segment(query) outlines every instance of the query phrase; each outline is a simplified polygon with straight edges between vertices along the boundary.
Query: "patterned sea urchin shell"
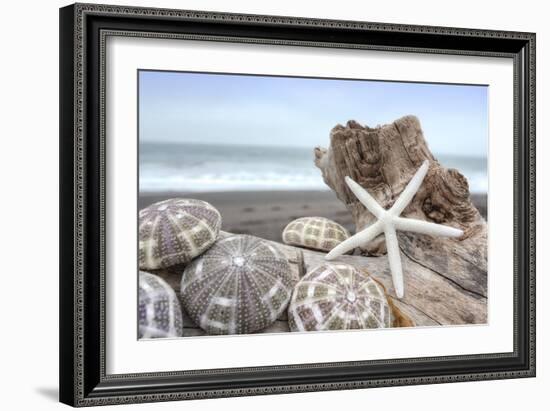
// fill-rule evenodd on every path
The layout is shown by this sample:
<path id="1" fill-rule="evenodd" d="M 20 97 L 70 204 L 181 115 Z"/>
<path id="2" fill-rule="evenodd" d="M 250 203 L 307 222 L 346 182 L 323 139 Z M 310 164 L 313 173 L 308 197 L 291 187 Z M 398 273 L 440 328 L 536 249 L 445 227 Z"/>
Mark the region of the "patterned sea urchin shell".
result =
<path id="1" fill-rule="evenodd" d="M 218 237 L 221 226 L 221 215 L 211 204 L 200 200 L 190 199 L 169 199 L 149 206 L 139 212 L 139 265 L 141 269 L 153 270 L 186 263 L 201 254 L 213 244 Z"/>
<path id="2" fill-rule="evenodd" d="M 323 217 L 304 217 L 291 221 L 285 228 L 282 235 L 284 243 L 297 246 L 324 251 L 330 251 L 339 244 L 350 237 L 348 231 L 339 224 Z"/>
<path id="3" fill-rule="evenodd" d="M 139 304 L 138 311 L 139 333 L 139 338 L 154 338 L 177 337 L 182 336 L 182 313 L 180 303 L 174 290 L 161 278 L 152 274 L 140 271 L 139 276 Z"/>
<path id="4" fill-rule="evenodd" d="M 186 267 L 182 276 L 181 291 L 183 305 L 191 319 L 209 334 L 242 334 L 255 332 L 272 324 L 287 307 L 296 281 L 292 277 L 291 268 L 284 255 L 273 245 L 266 241 L 247 235 L 234 235 L 218 241 L 205 253 Z"/>
<path id="5" fill-rule="evenodd" d="M 365 273 L 348 264 L 338 264 L 326 263 L 317 267 L 305 275 L 296 286 L 288 311 L 289 319 L 289 324 L 291 331 L 308 331 L 380 328 L 390 327 L 392 323 L 391 308 L 382 286 Z"/>

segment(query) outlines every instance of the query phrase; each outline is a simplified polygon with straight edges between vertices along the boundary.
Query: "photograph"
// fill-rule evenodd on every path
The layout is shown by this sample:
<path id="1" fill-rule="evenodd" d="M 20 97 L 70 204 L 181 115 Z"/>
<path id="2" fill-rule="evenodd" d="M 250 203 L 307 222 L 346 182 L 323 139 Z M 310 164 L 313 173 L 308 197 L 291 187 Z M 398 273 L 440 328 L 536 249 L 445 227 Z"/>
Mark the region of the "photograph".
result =
<path id="1" fill-rule="evenodd" d="M 138 224 L 139 294 L 137 334 L 139 339 L 263 333 L 360 330 L 400 327 L 429 327 L 488 324 L 487 297 L 488 85 L 407 82 L 388 80 L 300 77 L 251 74 L 142 70 L 138 72 Z"/>
<path id="2" fill-rule="evenodd" d="M 535 37 L 546 29 L 541 13 L 531 19 L 516 6 L 512 13 L 492 13 L 484 6 L 437 13 L 437 8 L 408 3 L 389 9 L 381 3 L 365 9 L 332 4 L 330 11 L 292 3 L 293 8 L 251 6 L 249 11 L 220 3 L 199 10 L 169 1 L 161 7 L 80 3 L 59 6 L 58 37 L 59 61 L 51 67 L 57 77 L 25 76 L 59 88 L 58 117 L 50 101 L 38 113 L 40 122 L 18 121 L 15 127 L 45 140 L 43 127 L 49 120 L 60 134 L 55 153 L 31 149 L 26 138 L 7 137 L 8 142 L 26 142 L 25 151 L 59 165 L 58 201 L 45 201 L 59 225 L 46 233 L 59 233 L 59 252 L 48 251 L 39 259 L 44 267 L 59 267 L 59 283 L 37 276 L 57 289 L 37 288 L 48 300 L 59 295 L 57 322 L 44 310 L 38 336 L 59 328 L 56 336 L 43 341 L 58 345 L 56 377 L 60 402 L 77 407 L 155 403 L 164 408 L 172 401 L 211 403 L 231 397 L 269 398 L 272 409 L 280 409 L 276 398 L 327 402 L 312 393 L 343 390 L 331 406 L 360 403 L 367 388 L 369 405 L 387 406 L 389 391 L 396 392 L 396 407 L 446 403 L 450 395 L 494 408 L 494 399 L 520 409 L 542 384 L 537 375 L 536 340 L 536 201 L 536 62 L 542 54 Z M 47 185 L 35 182 L 43 174 L 30 171 L 28 185 L 15 173 L 14 183 L 33 195 L 22 206 L 33 207 Z M 24 219 L 12 219 L 19 235 L 29 237 L 20 224 L 34 214 L 28 211 Z M 497 389 L 522 383 L 524 391 Z M 451 405 L 463 410 L 469 404 L 454 401 Z M 21 268 L 7 270 L 15 279 Z"/>

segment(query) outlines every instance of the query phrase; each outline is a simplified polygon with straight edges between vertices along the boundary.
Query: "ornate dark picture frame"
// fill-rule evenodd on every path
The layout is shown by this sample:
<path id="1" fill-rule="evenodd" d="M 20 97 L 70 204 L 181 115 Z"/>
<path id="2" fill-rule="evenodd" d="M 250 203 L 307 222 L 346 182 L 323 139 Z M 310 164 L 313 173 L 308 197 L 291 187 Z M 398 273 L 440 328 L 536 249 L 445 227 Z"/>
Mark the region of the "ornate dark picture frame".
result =
<path id="1" fill-rule="evenodd" d="M 535 377 L 535 34 L 528 33 L 297 18 L 83 4 L 76 4 L 60 9 L 60 262 L 60 401 L 79 406 L 329 390 L 526 377 Z M 105 40 L 107 36 L 127 36 L 194 39 L 268 44 L 291 45 L 511 58 L 514 67 L 514 352 L 463 356 L 385 360 L 196 371 L 181 371 L 124 375 L 107 375 L 105 371 L 105 142 L 104 86 Z"/>

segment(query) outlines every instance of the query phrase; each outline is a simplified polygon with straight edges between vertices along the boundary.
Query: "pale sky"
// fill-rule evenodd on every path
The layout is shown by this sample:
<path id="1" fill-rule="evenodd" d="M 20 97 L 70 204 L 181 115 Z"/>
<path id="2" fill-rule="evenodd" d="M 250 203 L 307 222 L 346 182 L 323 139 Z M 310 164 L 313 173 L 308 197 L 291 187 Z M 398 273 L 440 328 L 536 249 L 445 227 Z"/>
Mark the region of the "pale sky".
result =
<path id="1" fill-rule="evenodd" d="M 167 72 L 139 71 L 139 110 L 140 142 L 196 142 L 212 144 L 244 144 L 311 147 L 319 145 L 328 147 L 330 130 L 338 123 L 342 124 L 351 119 L 370 126 L 389 123 L 402 116 L 412 114 L 419 118 L 430 148 L 434 153 L 486 157 L 488 129 L 487 86 L 409 83 L 356 80 L 344 80 Z"/>

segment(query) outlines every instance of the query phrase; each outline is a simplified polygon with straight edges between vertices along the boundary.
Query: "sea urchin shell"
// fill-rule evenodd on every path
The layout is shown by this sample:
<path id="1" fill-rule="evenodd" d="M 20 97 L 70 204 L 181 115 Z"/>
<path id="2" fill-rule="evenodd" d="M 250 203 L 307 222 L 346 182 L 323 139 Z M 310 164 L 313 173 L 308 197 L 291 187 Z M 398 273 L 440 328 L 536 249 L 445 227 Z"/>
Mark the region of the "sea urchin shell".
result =
<path id="1" fill-rule="evenodd" d="M 266 241 L 247 235 L 234 235 L 218 241 L 205 253 L 186 267 L 182 276 L 181 291 L 183 305 L 192 320 L 209 334 L 242 334 L 255 332 L 272 324 L 287 307 L 296 281 L 292 277 L 290 265 L 283 254 L 273 245 Z"/>
<path id="2" fill-rule="evenodd" d="M 200 200 L 190 199 L 169 199 L 149 206 L 139 212 L 139 263 L 140 269 L 153 270 L 186 263 L 202 253 L 216 241 L 221 227 L 221 215 L 211 204 Z"/>
<path id="3" fill-rule="evenodd" d="M 292 221 L 285 228 L 282 235 L 284 243 L 297 246 L 323 251 L 330 251 L 339 244 L 349 238 L 350 236 L 347 230 L 339 224 L 324 217 L 303 217 Z"/>
<path id="4" fill-rule="evenodd" d="M 152 274 L 140 271 L 139 276 L 139 306 L 138 310 L 139 338 L 151 338 L 178 337 L 182 335 L 182 311 L 176 294 L 172 288 L 161 278 Z"/>
<path id="5" fill-rule="evenodd" d="M 348 264 L 341 264 L 325 263 L 315 268 L 304 276 L 296 286 L 288 311 L 289 317 L 289 324 L 291 331 L 308 331 L 380 328 L 390 327 L 392 323 L 391 308 L 382 286 L 375 281 L 367 274 Z"/>

